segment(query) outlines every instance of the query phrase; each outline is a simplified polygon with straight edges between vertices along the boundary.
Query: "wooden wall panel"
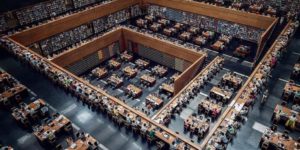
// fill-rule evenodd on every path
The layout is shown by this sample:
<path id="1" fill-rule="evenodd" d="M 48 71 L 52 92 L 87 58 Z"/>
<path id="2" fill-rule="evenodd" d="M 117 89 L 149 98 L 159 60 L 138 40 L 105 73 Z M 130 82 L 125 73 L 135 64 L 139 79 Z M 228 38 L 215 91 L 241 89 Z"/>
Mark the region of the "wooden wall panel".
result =
<path id="1" fill-rule="evenodd" d="M 167 42 L 154 38 L 152 38 L 141 33 L 135 32 L 131 30 L 123 28 L 124 41 L 125 40 L 126 40 L 138 43 L 143 45 L 157 50 L 170 55 L 187 61 L 192 63 L 198 60 L 202 55 L 200 53 L 189 50 L 186 49 Z"/>
<path id="2" fill-rule="evenodd" d="M 143 0 L 146 2 L 145 3 L 158 5 L 175 9 L 193 13 L 200 14 L 206 16 L 224 20 L 233 22 L 258 28 L 263 29 L 268 29 L 268 27 L 272 24 L 275 19 L 275 18 L 260 15 L 256 14 L 239 11 L 226 8 L 207 4 L 203 3 L 190 1 L 180 0 Z"/>
<path id="3" fill-rule="evenodd" d="M 197 74 L 200 67 L 201 67 L 205 60 L 207 56 L 205 55 L 204 55 L 201 57 L 196 61 L 188 68 L 182 73 L 180 75 L 175 81 L 174 84 L 174 94 L 176 94 L 182 90 L 180 89 L 183 89 Z"/>
<path id="4" fill-rule="evenodd" d="M 32 28 L 13 35 L 10 38 L 26 46 L 27 46 L 33 43 L 54 35 L 71 29 L 94 20 L 126 8 L 128 8 L 128 7 L 139 3 L 139 0 L 116 0 L 112 2 L 107 4 L 100 5 L 94 8 L 77 13 L 57 19 L 48 23 L 38 26 Z"/>
<path id="5" fill-rule="evenodd" d="M 259 41 L 258 46 L 256 53 L 255 59 L 253 60 L 257 61 L 259 58 L 265 47 L 266 43 L 272 34 L 279 20 L 278 17 L 272 24 L 262 35 Z"/>
<path id="6" fill-rule="evenodd" d="M 114 31 L 109 34 L 107 34 L 97 39 L 86 43 L 79 47 L 75 48 L 60 55 L 52 60 L 52 61 L 62 67 L 65 67 L 76 62 L 89 55 L 96 52 L 105 47 L 113 43 L 121 40 L 122 36 L 122 31 L 123 30 L 119 29 L 115 31 Z"/>

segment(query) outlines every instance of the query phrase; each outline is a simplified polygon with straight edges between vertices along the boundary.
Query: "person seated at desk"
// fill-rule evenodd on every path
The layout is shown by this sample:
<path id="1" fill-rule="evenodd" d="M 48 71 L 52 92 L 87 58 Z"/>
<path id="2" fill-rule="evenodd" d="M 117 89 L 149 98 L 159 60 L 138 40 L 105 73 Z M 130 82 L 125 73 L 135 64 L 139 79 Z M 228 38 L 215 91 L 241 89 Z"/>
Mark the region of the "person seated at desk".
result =
<path id="1" fill-rule="evenodd" d="M 286 86 L 288 86 L 288 88 L 285 88 L 283 92 L 282 97 L 284 97 L 285 100 L 289 100 L 291 97 L 291 95 L 296 91 L 293 91 L 292 86 L 296 85 L 295 84 L 294 81 L 290 80 L 287 84 Z"/>
<path id="2" fill-rule="evenodd" d="M 271 6 L 267 6 L 267 10 L 265 11 L 265 15 L 266 15 L 270 16 L 275 17 L 277 13 L 277 10 L 275 9 Z"/>
<path id="3" fill-rule="evenodd" d="M 115 117 L 119 117 L 119 112 L 117 107 L 114 107 L 113 112 L 113 114 Z"/>
<path id="4" fill-rule="evenodd" d="M 290 136 L 288 135 L 288 131 L 284 131 L 281 136 L 285 139 L 290 139 Z"/>
<path id="5" fill-rule="evenodd" d="M 153 128 L 148 134 L 148 136 L 152 139 L 156 138 L 155 137 L 155 132 Z"/>
<path id="6" fill-rule="evenodd" d="M 238 2 L 234 2 L 230 5 L 232 6 L 229 6 L 229 8 L 238 10 L 242 9 L 245 5 L 244 3 Z"/>
<path id="7" fill-rule="evenodd" d="M 231 137 L 236 134 L 236 130 L 233 126 L 229 124 L 227 128 L 226 135 L 230 137 Z"/>
<path id="8" fill-rule="evenodd" d="M 225 147 L 220 141 L 216 141 L 214 144 L 214 146 L 216 149 L 217 150 L 224 150 L 225 148 Z"/>
<path id="9" fill-rule="evenodd" d="M 246 101 L 245 105 L 246 107 L 250 107 L 251 105 L 251 108 L 254 104 L 255 100 L 255 98 L 254 98 L 250 96 L 249 96 Z"/>
<path id="10" fill-rule="evenodd" d="M 249 46 L 241 45 L 238 47 L 237 47 L 233 53 L 234 56 L 240 57 L 244 58 L 248 56 L 250 53 L 251 48 Z"/>
<path id="11" fill-rule="evenodd" d="M 129 112 L 126 116 L 126 122 L 129 124 L 131 124 L 132 120 L 130 115 Z"/>
<path id="12" fill-rule="evenodd" d="M 261 4 L 256 3 L 252 3 L 249 8 L 250 12 L 253 13 L 260 13 L 263 7 L 263 5 Z"/>
<path id="13" fill-rule="evenodd" d="M 0 144 L 0 150 L 14 150 L 12 146 L 4 146 Z"/>
<path id="14" fill-rule="evenodd" d="M 225 2 L 224 1 L 226 0 L 214 0 L 214 5 L 221 6 L 223 6 Z"/>
<path id="15" fill-rule="evenodd" d="M 141 131 L 144 133 L 146 133 L 148 129 L 147 125 L 144 123 L 141 127 Z"/>
<path id="16" fill-rule="evenodd" d="M 217 118 L 218 114 L 219 116 L 219 110 L 218 112 L 217 108 L 213 108 L 211 111 L 211 114 L 212 118 Z"/>
<path id="17" fill-rule="evenodd" d="M 297 118 L 296 119 L 296 114 L 292 114 L 294 115 L 290 116 L 288 120 L 286 121 L 285 126 L 290 129 L 294 129 L 295 127 L 296 122 Z"/>
<path id="18" fill-rule="evenodd" d="M 227 144 L 229 140 L 228 139 L 224 133 L 222 131 L 220 134 L 220 140 L 223 144 Z"/>
<path id="19" fill-rule="evenodd" d="M 49 140 L 49 141 L 53 141 L 56 137 L 54 133 L 55 132 L 49 131 L 45 132 L 43 132 L 43 138 Z"/>
<path id="20" fill-rule="evenodd" d="M 300 105 L 296 103 L 296 105 L 295 103 L 292 107 L 292 110 L 296 111 L 300 113 Z"/>
<path id="21" fill-rule="evenodd" d="M 285 115 L 284 112 L 282 112 L 281 108 L 280 110 L 274 113 L 271 119 L 272 119 L 272 120 L 274 124 L 278 124 L 280 122 L 281 118 L 281 116 Z"/>
<path id="22" fill-rule="evenodd" d="M 141 121 L 141 117 L 139 116 L 138 115 L 135 119 L 135 121 L 132 121 L 136 124 L 135 125 L 140 127 L 140 126 L 142 122 Z"/>
<path id="23" fill-rule="evenodd" d="M 245 118 L 244 118 L 240 112 L 236 113 L 234 120 L 238 122 L 243 122 Z"/>

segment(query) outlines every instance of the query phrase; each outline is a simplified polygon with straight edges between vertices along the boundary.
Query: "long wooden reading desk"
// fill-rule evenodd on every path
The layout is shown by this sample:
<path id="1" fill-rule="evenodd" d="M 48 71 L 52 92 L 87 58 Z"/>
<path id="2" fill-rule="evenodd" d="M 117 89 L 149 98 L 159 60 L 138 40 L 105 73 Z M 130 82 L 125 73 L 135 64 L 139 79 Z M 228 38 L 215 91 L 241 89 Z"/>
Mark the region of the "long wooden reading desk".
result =
<path id="1" fill-rule="evenodd" d="M 128 66 L 124 68 L 123 71 L 126 76 L 132 78 L 136 76 L 137 74 L 137 69 L 135 69 L 129 66 Z"/>
<path id="2" fill-rule="evenodd" d="M 146 105 L 148 103 L 154 106 L 154 108 L 157 108 L 163 105 L 163 103 L 164 103 L 162 99 L 157 96 L 153 94 L 149 94 L 146 98 Z"/>
<path id="3" fill-rule="evenodd" d="M 68 150 L 87 150 L 92 149 L 98 147 L 98 142 L 95 138 L 90 135 L 86 133 L 83 138 L 78 139 L 75 141 L 71 141 L 68 143 L 69 147 L 65 149 Z"/>
<path id="4" fill-rule="evenodd" d="M 69 130 L 73 128 L 72 127 L 71 123 L 69 119 L 62 115 L 59 115 L 58 117 L 52 120 L 49 124 L 45 124 L 39 127 L 38 128 L 35 132 L 34 130 L 34 134 L 39 141 L 44 142 L 46 141 L 44 140 L 49 140 L 49 138 L 51 138 L 55 137 L 55 135 L 63 131 L 71 131 Z"/>
<path id="5" fill-rule="evenodd" d="M 108 74 L 108 70 L 105 68 L 94 68 L 96 69 L 92 70 L 92 74 L 97 77 L 101 79 L 107 76 Z"/>
<path id="6" fill-rule="evenodd" d="M 42 110 L 46 105 L 45 101 L 41 99 L 39 99 L 27 105 L 23 106 L 19 109 L 20 108 L 13 109 L 12 115 L 17 122 L 24 123 L 25 121 L 29 121 L 31 119 L 38 119 L 37 117 L 44 115 L 47 113 L 48 109 Z"/>
<path id="7" fill-rule="evenodd" d="M 153 86 L 154 85 L 156 81 L 155 77 L 149 76 L 151 75 L 143 74 L 140 78 L 141 81 L 147 83 L 151 86 Z"/>
<path id="8" fill-rule="evenodd" d="M 230 99 L 231 98 L 233 93 L 231 92 L 215 86 L 210 90 L 210 96 L 216 98 L 217 100 L 221 100 L 222 102 L 227 103 Z"/>

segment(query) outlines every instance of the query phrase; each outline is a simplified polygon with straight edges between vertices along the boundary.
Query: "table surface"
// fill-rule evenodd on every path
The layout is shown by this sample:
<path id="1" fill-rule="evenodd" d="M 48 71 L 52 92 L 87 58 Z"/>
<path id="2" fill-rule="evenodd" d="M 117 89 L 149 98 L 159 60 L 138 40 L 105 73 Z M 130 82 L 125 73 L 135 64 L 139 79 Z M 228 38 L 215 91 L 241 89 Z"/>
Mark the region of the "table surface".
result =
<path id="1" fill-rule="evenodd" d="M 150 75 L 145 74 L 141 76 L 141 80 L 143 80 L 149 82 L 151 84 L 155 82 L 156 81 L 155 77 L 150 76 Z"/>
<path id="2" fill-rule="evenodd" d="M 162 89 L 163 89 L 171 93 L 174 93 L 174 86 L 164 83 L 162 85 Z"/>
<path id="3" fill-rule="evenodd" d="M 159 106 L 160 105 L 163 103 L 163 100 L 156 96 L 152 94 L 151 94 L 147 96 L 146 99 L 147 100 L 154 103 L 154 104 Z"/>
<path id="4" fill-rule="evenodd" d="M 59 116 L 51 121 L 51 122 L 52 123 L 46 124 L 41 127 L 43 129 L 40 131 L 35 131 L 34 134 L 40 141 L 46 140 L 43 137 L 43 133 L 44 133 L 48 131 L 54 131 L 54 133 L 60 132 L 62 128 L 66 126 L 66 125 L 70 123 L 70 120 L 64 116 L 62 115 Z"/>
<path id="5" fill-rule="evenodd" d="M 227 91 L 216 86 L 214 86 L 211 90 L 210 92 L 214 93 L 223 97 L 223 98 L 230 99 L 232 95 L 232 92 L 228 91 Z"/>

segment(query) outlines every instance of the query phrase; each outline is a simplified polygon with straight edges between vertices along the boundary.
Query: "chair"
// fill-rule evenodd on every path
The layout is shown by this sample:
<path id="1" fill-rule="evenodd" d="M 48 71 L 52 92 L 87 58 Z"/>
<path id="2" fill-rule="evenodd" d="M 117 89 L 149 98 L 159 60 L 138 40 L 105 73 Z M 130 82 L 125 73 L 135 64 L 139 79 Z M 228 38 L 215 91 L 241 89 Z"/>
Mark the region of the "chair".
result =
<path id="1" fill-rule="evenodd" d="M 156 145 L 158 150 L 163 150 L 165 147 L 166 146 L 165 143 L 159 140 L 156 142 Z"/>
<path id="2" fill-rule="evenodd" d="M 67 125 L 64 127 L 64 129 L 67 133 L 68 132 L 72 130 L 73 128 L 71 123 Z"/>
<path id="3" fill-rule="evenodd" d="M 218 101 L 222 101 L 224 104 L 225 98 L 222 98 L 222 96 L 218 95 L 217 94 L 216 98 Z"/>
<path id="4" fill-rule="evenodd" d="M 45 106 L 41 108 L 40 110 L 40 114 L 43 118 L 44 117 L 49 115 L 49 108 L 46 106 Z"/>
<path id="5" fill-rule="evenodd" d="M 132 129 L 135 134 L 138 134 L 140 131 L 139 127 L 137 126 L 133 126 Z"/>
<path id="6" fill-rule="evenodd" d="M 142 137 L 142 138 L 146 138 L 146 136 L 147 132 L 145 132 L 141 130 L 140 129 L 140 133 Z"/>
<path id="7" fill-rule="evenodd" d="M 19 103 L 20 108 L 24 108 L 28 105 L 26 103 L 22 102 Z"/>
<path id="8" fill-rule="evenodd" d="M 28 119 L 24 119 L 23 122 L 21 119 L 21 124 L 25 127 L 30 127 L 30 123 Z"/>
<path id="9" fill-rule="evenodd" d="M 278 126 L 274 124 L 271 126 L 271 130 L 275 132 L 277 131 L 277 128 Z"/>
<path id="10" fill-rule="evenodd" d="M 283 133 L 287 135 L 289 134 L 289 131 L 288 130 L 284 130 L 284 132 Z"/>
<path id="11" fill-rule="evenodd" d="M 287 104 L 286 100 L 285 102 L 284 100 L 281 104 L 282 106 L 286 106 Z"/>
<path id="12" fill-rule="evenodd" d="M 17 103 L 20 103 L 22 101 L 22 97 L 18 94 L 16 96 L 15 94 L 15 99 Z"/>
<path id="13" fill-rule="evenodd" d="M 32 120 L 34 120 L 35 121 L 39 119 L 39 117 L 38 113 L 35 113 L 31 115 Z"/>
<path id="14" fill-rule="evenodd" d="M 282 99 L 287 101 L 288 99 L 289 101 L 289 96 L 291 96 L 287 93 L 283 93 L 282 95 Z"/>
<path id="15" fill-rule="evenodd" d="M 152 144 L 152 143 L 154 140 L 154 138 L 153 138 L 148 135 L 146 136 L 147 142 L 148 144 Z"/>
<path id="16" fill-rule="evenodd" d="M 105 108 L 103 104 L 100 104 L 99 107 L 100 111 L 104 112 L 105 110 Z"/>
<path id="17" fill-rule="evenodd" d="M 80 136 L 80 132 L 78 132 L 75 134 L 78 139 Z"/>
<path id="18" fill-rule="evenodd" d="M 122 126 L 123 122 L 124 122 L 122 118 L 118 118 L 117 123 L 119 126 Z"/>
<path id="19" fill-rule="evenodd" d="M 204 114 L 207 116 L 211 115 L 210 114 L 210 110 L 206 109 L 205 110 Z"/>
<path id="20" fill-rule="evenodd" d="M 261 148 L 263 150 L 267 150 L 269 146 L 269 142 L 263 142 Z"/>
<path id="21" fill-rule="evenodd" d="M 295 95 L 293 102 L 294 103 L 295 103 L 299 104 L 300 100 L 300 97 L 296 97 Z"/>
<path id="22" fill-rule="evenodd" d="M 51 137 L 53 138 L 48 138 L 49 145 L 50 144 L 54 144 L 56 141 L 56 137 Z"/>
<path id="23" fill-rule="evenodd" d="M 51 116 L 53 116 L 53 118 L 55 118 L 59 117 L 60 114 L 59 113 L 55 113 Z"/>
<path id="24" fill-rule="evenodd" d="M 124 125 L 126 128 L 126 129 L 130 129 L 131 128 L 131 124 L 126 121 L 125 120 Z"/>

